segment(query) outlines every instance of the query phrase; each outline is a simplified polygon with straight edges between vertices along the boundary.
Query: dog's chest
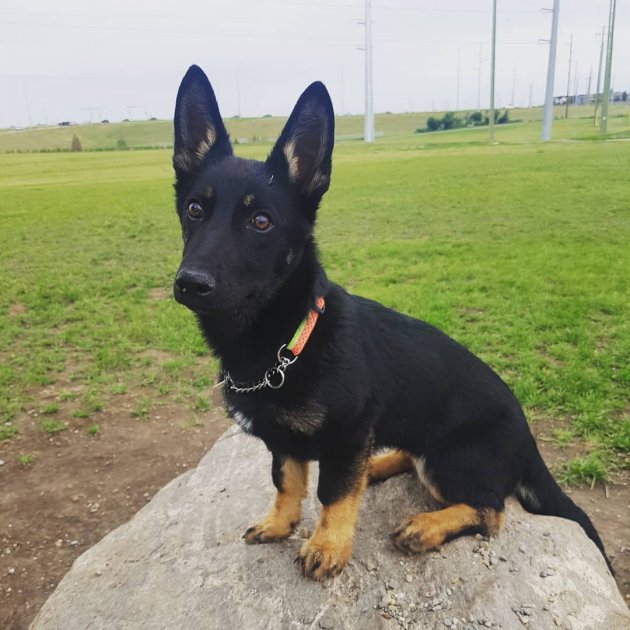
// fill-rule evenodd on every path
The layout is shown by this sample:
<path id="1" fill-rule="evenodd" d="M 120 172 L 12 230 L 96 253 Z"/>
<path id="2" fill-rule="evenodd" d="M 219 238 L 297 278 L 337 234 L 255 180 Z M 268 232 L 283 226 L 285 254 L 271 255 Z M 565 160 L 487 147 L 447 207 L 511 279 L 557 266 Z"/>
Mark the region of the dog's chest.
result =
<path id="1" fill-rule="evenodd" d="M 228 397 L 226 404 L 228 415 L 246 432 L 264 438 L 269 435 L 281 433 L 287 433 L 302 437 L 311 438 L 322 426 L 325 419 L 325 409 L 316 403 L 288 407 L 278 404 L 267 402 L 262 404 L 247 400 L 239 400 L 239 397 Z"/>

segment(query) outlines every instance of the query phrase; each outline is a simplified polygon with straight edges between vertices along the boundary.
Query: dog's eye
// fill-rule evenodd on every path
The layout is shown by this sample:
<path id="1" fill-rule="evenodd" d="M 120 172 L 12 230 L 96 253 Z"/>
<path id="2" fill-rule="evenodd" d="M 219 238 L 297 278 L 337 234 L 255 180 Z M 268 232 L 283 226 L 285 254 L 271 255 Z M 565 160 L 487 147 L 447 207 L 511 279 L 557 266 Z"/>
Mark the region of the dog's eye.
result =
<path id="1" fill-rule="evenodd" d="M 252 218 L 251 223 L 252 225 L 257 231 L 264 232 L 270 229 L 272 224 L 270 218 L 265 214 L 259 213 Z"/>
<path id="2" fill-rule="evenodd" d="M 200 203 L 194 201 L 194 202 L 189 203 L 187 210 L 188 216 L 192 219 L 200 219 L 203 215 L 203 209 Z"/>

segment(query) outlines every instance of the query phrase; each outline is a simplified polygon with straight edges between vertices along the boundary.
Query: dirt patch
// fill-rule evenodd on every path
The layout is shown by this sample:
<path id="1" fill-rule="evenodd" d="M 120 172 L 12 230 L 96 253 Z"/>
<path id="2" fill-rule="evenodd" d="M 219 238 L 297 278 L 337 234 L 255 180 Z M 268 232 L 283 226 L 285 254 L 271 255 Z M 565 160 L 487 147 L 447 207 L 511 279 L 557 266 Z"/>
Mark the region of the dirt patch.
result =
<path id="1" fill-rule="evenodd" d="M 182 407 L 163 406 L 147 419 L 131 419 L 127 409 L 99 413 L 102 431 L 92 438 L 78 420 L 71 421 L 61 433 L 50 436 L 40 429 L 41 415 L 22 423 L 20 435 L 0 443 L 0 498 L 0 627 L 15 630 L 26 629 L 45 600 L 79 555 L 116 527 L 130 519 L 166 483 L 195 465 L 229 423 L 220 410 L 197 415 L 195 422 L 184 422 Z M 572 498 L 586 510 L 601 534 L 617 574 L 617 582 L 626 602 L 630 600 L 630 476 L 619 473 L 608 487 L 567 489 Z M 575 456 L 573 449 L 558 449 L 547 439 L 553 429 L 539 432 L 541 450 L 547 462 L 554 466 Z M 26 451 L 32 456 L 32 463 L 21 464 L 18 457 Z M 39 398 L 45 400 L 49 392 L 43 390 Z"/>
<path id="2" fill-rule="evenodd" d="M 172 297 L 172 288 L 155 287 L 148 290 L 148 299 L 154 301 L 166 300 Z"/>
<path id="3" fill-rule="evenodd" d="M 94 437 L 87 433 L 78 420 L 59 433 L 51 436 L 40 429 L 41 416 L 20 423 L 20 433 L 10 441 L 0 442 L 0 498 L 0 628 L 25 629 L 46 599 L 77 557 L 113 529 L 130 519 L 162 486 L 197 463 L 229 423 L 222 412 L 212 411 L 197 415 L 194 422 L 181 422 L 183 409 L 161 407 L 157 415 L 145 420 L 130 419 L 129 413 L 112 411 L 99 414 L 100 433 Z M 33 461 L 20 463 L 20 458 L 26 451 Z"/>
<path id="4" fill-rule="evenodd" d="M 9 315 L 13 317 L 15 317 L 22 314 L 26 312 L 26 306 L 20 303 L 14 303 L 9 306 Z"/>

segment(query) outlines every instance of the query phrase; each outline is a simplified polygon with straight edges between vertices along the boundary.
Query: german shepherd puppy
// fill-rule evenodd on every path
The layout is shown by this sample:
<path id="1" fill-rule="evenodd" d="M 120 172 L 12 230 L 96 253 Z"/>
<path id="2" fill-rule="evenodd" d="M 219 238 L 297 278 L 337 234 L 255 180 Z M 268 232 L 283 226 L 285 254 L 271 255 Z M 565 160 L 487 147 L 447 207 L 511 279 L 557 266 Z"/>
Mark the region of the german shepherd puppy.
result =
<path id="1" fill-rule="evenodd" d="M 220 360 L 227 413 L 247 432 L 262 439 L 272 454 L 272 479 L 278 493 L 268 515 L 243 534 L 247 543 L 267 543 L 287 538 L 301 519 L 301 502 L 306 493 L 309 460 L 319 461 L 318 497 L 323 509 L 313 535 L 301 547 L 296 562 L 303 575 L 320 580 L 340 573 L 350 557 L 359 504 L 366 485 L 415 467 L 423 484 L 444 509 L 409 516 L 391 536 L 394 546 L 406 552 L 422 552 L 465 534 L 495 535 L 502 526 L 505 497 L 515 494 L 529 512 L 566 517 L 579 523 L 603 554 L 604 547 L 588 516 L 560 490 L 541 458 L 520 405 L 506 384 L 484 362 L 434 327 L 347 292 L 328 280 L 319 262 L 313 234 L 317 208 L 330 183 L 335 120 L 330 98 L 323 83 L 312 83 L 301 96 L 269 156 L 265 162 L 235 158 L 210 82 L 199 67 L 191 66 L 180 85 L 175 112 L 174 158 L 176 204 L 183 234 L 183 258 L 174 282 L 174 298 L 194 312 L 208 345 Z M 392 449 L 384 454 L 371 455 L 382 446 Z"/>

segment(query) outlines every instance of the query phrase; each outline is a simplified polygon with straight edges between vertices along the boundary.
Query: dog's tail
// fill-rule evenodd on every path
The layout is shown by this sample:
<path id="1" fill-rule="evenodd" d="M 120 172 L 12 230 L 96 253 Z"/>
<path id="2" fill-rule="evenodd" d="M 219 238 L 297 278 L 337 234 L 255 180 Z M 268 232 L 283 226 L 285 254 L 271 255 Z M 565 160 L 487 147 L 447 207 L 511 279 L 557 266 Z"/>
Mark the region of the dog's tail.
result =
<path id="1" fill-rule="evenodd" d="M 575 504 L 559 487 L 546 466 L 535 444 L 534 443 L 532 452 L 525 466 L 525 470 L 516 488 L 516 495 L 522 505 L 527 511 L 537 514 L 563 517 L 577 522 L 602 553 L 610 571 L 614 575 L 612 567 L 608 559 L 602 542 L 592 522 L 582 509 Z"/>

